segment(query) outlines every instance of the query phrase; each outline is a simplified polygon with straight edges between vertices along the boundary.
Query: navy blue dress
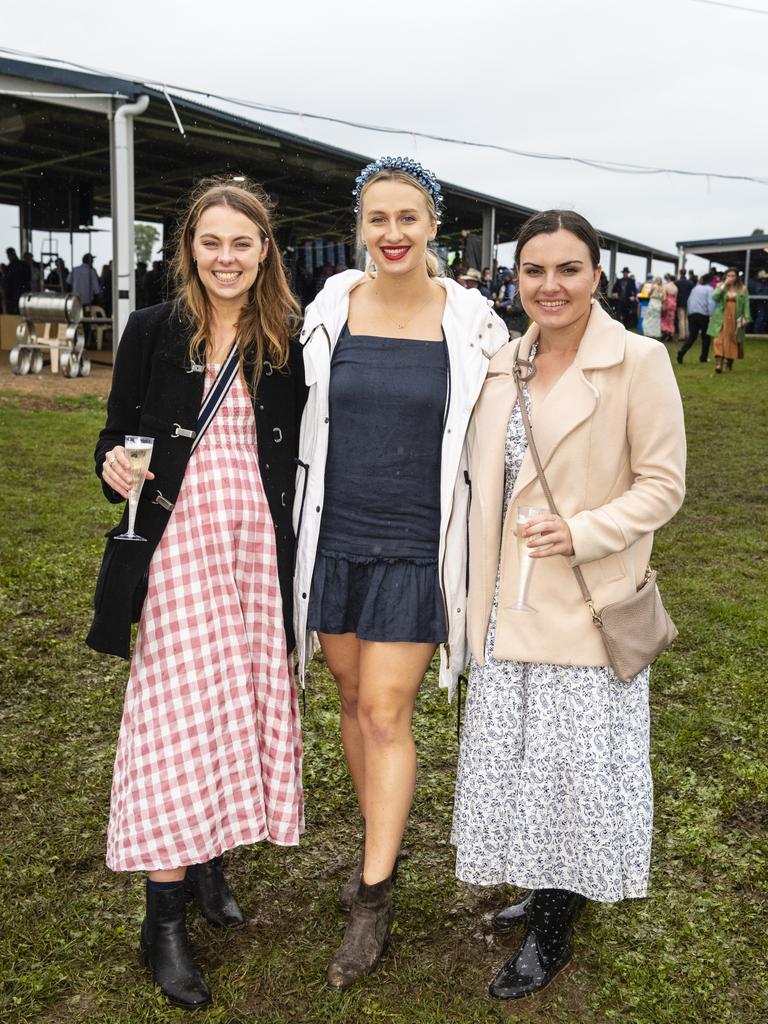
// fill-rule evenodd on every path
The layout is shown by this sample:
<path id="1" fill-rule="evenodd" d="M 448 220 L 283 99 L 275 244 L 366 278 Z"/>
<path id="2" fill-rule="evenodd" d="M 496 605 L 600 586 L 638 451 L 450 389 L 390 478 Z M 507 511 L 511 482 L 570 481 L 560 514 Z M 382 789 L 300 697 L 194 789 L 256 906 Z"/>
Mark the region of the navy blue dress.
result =
<path id="1" fill-rule="evenodd" d="M 325 475 L 325 500 L 309 605 L 308 628 L 332 634 L 355 632 L 360 639 L 384 642 L 444 642 L 447 638 L 444 603 L 439 583 L 440 483 L 441 449 L 448 376 L 446 345 L 440 342 L 350 334 L 346 324 L 334 351 L 330 384 L 330 433 Z"/>

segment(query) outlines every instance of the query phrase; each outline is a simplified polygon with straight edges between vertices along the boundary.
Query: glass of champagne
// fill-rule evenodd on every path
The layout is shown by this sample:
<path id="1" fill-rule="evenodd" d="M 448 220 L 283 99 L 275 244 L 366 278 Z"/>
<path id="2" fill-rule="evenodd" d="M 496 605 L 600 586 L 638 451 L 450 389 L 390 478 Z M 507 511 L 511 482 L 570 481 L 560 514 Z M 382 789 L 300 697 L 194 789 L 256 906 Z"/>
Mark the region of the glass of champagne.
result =
<path id="1" fill-rule="evenodd" d="M 114 540 L 147 541 L 135 532 L 134 527 L 139 499 L 148 471 L 155 438 L 129 435 L 125 439 L 125 452 L 130 462 L 132 479 L 128 497 L 129 509 L 128 529 L 125 533 L 115 536 Z"/>
<path id="2" fill-rule="evenodd" d="M 548 514 L 548 510 L 544 510 L 525 506 L 518 506 L 516 512 L 516 525 L 519 578 L 516 603 L 511 606 L 511 610 L 529 613 L 538 613 L 536 609 L 527 604 L 529 586 L 535 560 L 531 557 L 532 551 L 528 546 L 529 538 L 522 535 L 522 529 L 532 521 Z"/>

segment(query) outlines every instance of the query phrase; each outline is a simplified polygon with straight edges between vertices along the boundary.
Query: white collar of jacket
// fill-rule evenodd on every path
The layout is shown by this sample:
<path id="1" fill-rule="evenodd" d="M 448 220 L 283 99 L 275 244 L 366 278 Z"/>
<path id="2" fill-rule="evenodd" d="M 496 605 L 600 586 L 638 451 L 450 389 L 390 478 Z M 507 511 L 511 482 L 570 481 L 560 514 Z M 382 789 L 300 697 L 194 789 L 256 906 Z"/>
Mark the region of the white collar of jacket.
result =
<path id="1" fill-rule="evenodd" d="M 447 291 L 443 324 L 450 356 L 457 354 L 460 335 L 462 339 L 471 331 L 469 346 L 479 343 L 480 353 L 489 358 L 508 340 L 508 333 L 503 323 L 492 310 L 492 303 L 475 290 L 465 289 L 451 279 L 438 277 L 433 280 Z M 351 291 L 365 280 L 366 276 L 362 271 L 351 270 L 332 276 L 306 310 L 300 341 L 305 348 L 305 368 L 312 377 L 306 379 L 307 386 L 314 383 L 314 357 L 309 354 L 316 334 L 322 333 L 328 355 L 332 352 L 349 314 L 349 298 Z"/>

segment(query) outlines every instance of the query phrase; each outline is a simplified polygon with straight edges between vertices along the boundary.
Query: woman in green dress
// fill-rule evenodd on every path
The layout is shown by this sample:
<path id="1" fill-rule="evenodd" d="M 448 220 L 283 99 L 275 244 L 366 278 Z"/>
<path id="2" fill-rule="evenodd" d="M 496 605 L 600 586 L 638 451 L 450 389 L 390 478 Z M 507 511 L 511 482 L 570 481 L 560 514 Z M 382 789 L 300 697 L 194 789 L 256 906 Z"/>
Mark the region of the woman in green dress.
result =
<path id="1" fill-rule="evenodd" d="M 748 290 L 740 279 L 738 270 L 731 268 L 726 273 L 724 281 L 715 289 L 712 297 L 717 306 L 709 321 L 707 332 L 713 340 L 715 359 L 715 372 L 721 374 L 725 365 L 729 371 L 733 371 L 734 359 L 743 358 L 743 345 L 746 325 L 750 322 L 751 317 Z"/>

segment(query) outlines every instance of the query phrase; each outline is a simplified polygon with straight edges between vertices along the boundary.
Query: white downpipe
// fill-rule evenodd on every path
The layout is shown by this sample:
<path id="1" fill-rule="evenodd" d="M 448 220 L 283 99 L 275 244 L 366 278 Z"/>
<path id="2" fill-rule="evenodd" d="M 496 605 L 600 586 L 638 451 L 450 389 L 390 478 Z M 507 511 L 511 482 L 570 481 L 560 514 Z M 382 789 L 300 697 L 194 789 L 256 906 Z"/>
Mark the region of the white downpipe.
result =
<path id="1" fill-rule="evenodd" d="M 125 103 L 118 107 L 113 116 L 112 149 L 112 206 L 113 228 L 113 352 L 115 353 L 129 316 L 135 307 L 135 284 L 134 221 L 135 213 L 133 139 L 133 118 L 142 114 L 148 107 L 149 97 L 143 94 L 133 103 Z"/>

